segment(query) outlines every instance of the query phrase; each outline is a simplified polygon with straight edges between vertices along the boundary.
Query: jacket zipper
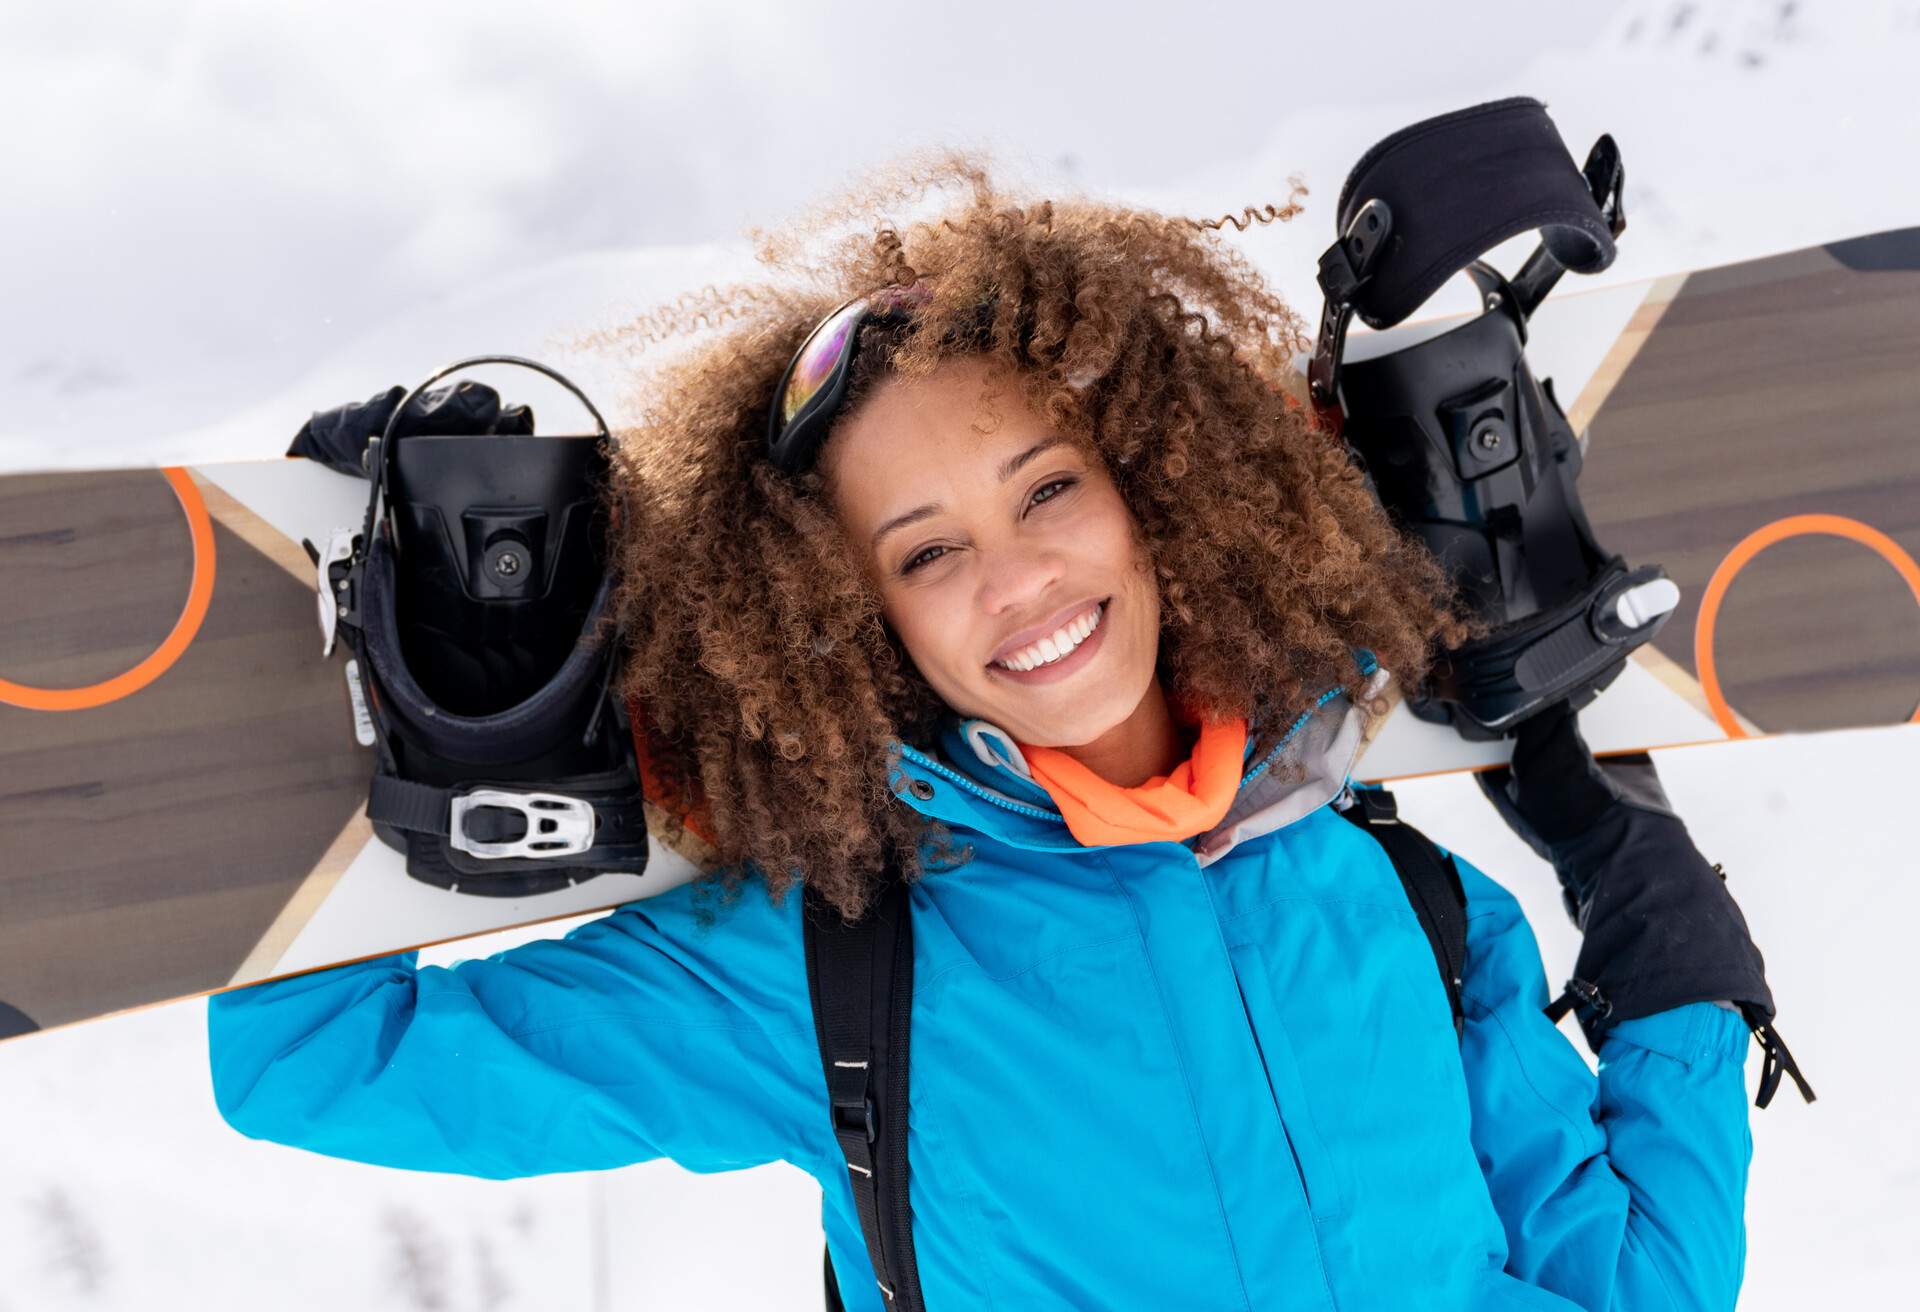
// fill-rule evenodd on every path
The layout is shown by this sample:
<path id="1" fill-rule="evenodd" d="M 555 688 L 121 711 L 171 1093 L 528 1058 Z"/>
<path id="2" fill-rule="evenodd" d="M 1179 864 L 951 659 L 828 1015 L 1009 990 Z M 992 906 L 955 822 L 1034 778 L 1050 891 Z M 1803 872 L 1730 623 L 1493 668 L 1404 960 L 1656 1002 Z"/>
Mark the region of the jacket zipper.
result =
<path id="1" fill-rule="evenodd" d="M 902 743 L 902 755 L 969 792 L 1006 809 L 1033 819 L 1046 819 L 1064 822 L 1064 816 L 1060 812 L 1015 801 L 993 790 L 987 789 L 970 778 L 927 756 L 911 745 Z M 1235 795 L 1263 773 L 1291 739 L 1316 711 L 1341 692 L 1341 687 L 1335 686 L 1320 694 L 1314 707 L 1300 715 L 1275 747 L 1252 769 L 1244 774 Z"/>

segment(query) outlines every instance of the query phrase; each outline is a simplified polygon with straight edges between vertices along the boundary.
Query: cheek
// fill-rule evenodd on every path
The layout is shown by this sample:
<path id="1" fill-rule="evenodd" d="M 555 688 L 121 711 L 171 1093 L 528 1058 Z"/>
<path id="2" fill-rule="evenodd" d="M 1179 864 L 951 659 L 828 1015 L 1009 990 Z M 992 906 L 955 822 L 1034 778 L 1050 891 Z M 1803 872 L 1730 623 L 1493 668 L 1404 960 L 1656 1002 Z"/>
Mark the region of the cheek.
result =
<path id="1" fill-rule="evenodd" d="M 950 656 L 945 646 L 952 642 L 952 624 L 939 622 L 938 615 L 945 612 L 924 592 L 889 599 L 882 612 L 888 624 L 923 676 L 929 676 L 949 662 Z"/>
<path id="2" fill-rule="evenodd" d="M 1111 500 L 1098 518 L 1097 540 L 1104 557 L 1116 574 L 1125 574 L 1136 589 L 1156 591 L 1151 568 L 1151 558 L 1147 545 L 1138 535 L 1136 521 L 1116 490 L 1109 493 Z"/>

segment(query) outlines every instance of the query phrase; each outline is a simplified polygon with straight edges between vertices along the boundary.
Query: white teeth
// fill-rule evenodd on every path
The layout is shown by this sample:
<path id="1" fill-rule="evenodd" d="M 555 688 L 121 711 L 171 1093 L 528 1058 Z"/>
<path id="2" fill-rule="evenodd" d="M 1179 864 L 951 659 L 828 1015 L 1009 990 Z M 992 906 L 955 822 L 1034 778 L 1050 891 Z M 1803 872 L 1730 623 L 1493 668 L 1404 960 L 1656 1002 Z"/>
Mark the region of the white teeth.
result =
<path id="1" fill-rule="evenodd" d="M 1104 614 L 1103 602 L 1080 619 L 1070 623 L 1052 635 L 1002 661 L 993 663 L 1020 672 L 1024 672 L 1055 661 L 1072 652 L 1097 626 Z"/>

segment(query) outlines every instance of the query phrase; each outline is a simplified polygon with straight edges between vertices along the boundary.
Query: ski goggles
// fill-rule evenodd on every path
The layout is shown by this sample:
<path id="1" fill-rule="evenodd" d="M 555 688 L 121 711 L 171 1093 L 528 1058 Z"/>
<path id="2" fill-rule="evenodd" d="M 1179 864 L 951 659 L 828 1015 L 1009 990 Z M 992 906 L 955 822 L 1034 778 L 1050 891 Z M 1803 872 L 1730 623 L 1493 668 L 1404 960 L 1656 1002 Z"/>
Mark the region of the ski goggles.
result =
<path id="1" fill-rule="evenodd" d="M 903 325 L 911 321 L 911 308 L 931 299 L 931 291 L 918 282 L 907 286 L 892 286 L 846 301 L 818 324 L 798 348 L 776 387 L 768 428 L 768 452 L 771 462 L 784 473 L 794 474 L 810 466 L 833 419 L 844 403 L 859 342 L 860 329 L 866 324 Z"/>

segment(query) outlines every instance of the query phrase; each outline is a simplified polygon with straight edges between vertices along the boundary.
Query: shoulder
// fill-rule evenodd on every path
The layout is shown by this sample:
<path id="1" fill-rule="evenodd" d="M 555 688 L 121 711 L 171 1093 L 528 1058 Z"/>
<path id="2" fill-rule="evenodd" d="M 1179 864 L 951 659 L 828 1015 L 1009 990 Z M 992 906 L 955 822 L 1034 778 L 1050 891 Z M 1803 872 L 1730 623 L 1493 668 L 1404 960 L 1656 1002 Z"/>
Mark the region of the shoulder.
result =
<path id="1" fill-rule="evenodd" d="M 659 893 L 619 905 L 608 918 L 633 926 L 645 925 L 676 938 L 712 944 L 733 941 L 761 941 L 782 936 L 785 930 L 799 931 L 801 891 L 797 885 L 788 889 L 783 899 L 776 903 L 764 878 L 756 872 L 710 871 Z"/>
<path id="2" fill-rule="evenodd" d="M 1514 927 L 1526 925 L 1525 917 L 1518 901 L 1510 891 L 1458 852 L 1449 852 L 1459 873 L 1465 897 L 1470 936 L 1477 926 L 1479 933 L 1488 935 L 1511 931 Z"/>
<path id="3" fill-rule="evenodd" d="M 596 951 L 632 967 L 632 975 L 676 990 L 684 1006 L 697 1007 L 702 996 L 717 1009 L 748 1015 L 770 1032 L 811 1024 L 801 928 L 801 890 L 796 886 L 776 905 L 763 878 L 748 874 L 729 886 L 717 872 L 622 905 L 605 916 L 577 927 L 556 942 Z"/>
<path id="4" fill-rule="evenodd" d="M 1544 970 L 1536 936 L 1517 898 L 1505 887 L 1457 852 L 1451 854 L 1465 895 L 1467 952 L 1466 990 L 1490 1007 L 1522 999 L 1544 1008 L 1547 1000 Z"/>

